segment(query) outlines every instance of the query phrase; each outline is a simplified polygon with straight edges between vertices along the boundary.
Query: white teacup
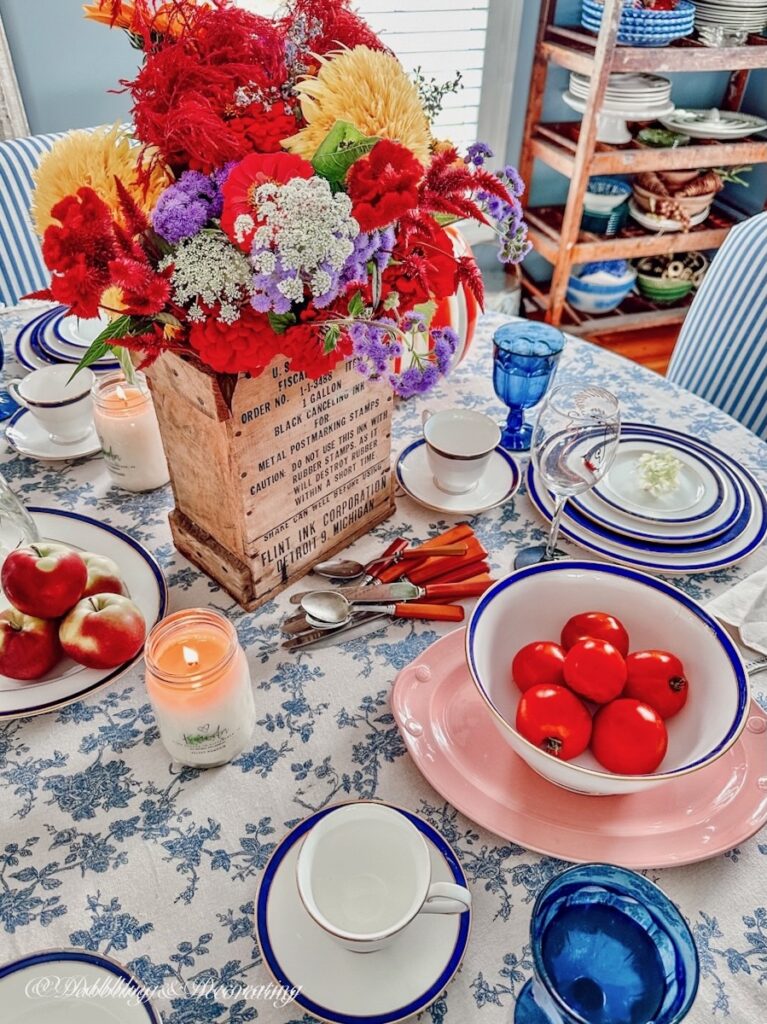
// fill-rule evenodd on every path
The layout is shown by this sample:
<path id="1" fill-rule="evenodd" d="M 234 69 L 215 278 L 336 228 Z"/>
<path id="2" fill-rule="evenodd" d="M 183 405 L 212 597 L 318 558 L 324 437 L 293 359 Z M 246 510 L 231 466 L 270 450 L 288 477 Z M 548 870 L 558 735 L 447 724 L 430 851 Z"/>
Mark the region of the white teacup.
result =
<path id="1" fill-rule="evenodd" d="M 476 487 L 487 467 L 492 453 L 500 441 L 501 431 L 497 424 L 489 417 L 479 412 L 454 408 L 433 413 L 424 411 L 422 421 L 428 461 L 436 486 L 449 494 L 464 494 Z"/>
<path id="2" fill-rule="evenodd" d="M 420 914 L 454 914 L 466 911 L 471 906 L 471 893 L 457 884 L 431 881 L 431 859 L 425 839 L 401 812 L 370 801 L 343 805 L 331 811 L 316 824 L 304 839 L 297 862 L 297 884 L 301 900 L 313 920 L 339 943 L 351 951 L 365 953 L 384 948 Z"/>
<path id="3" fill-rule="evenodd" d="M 93 372 L 87 368 L 81 371 L 70 381 L 74 366 L 61 364 L 35 370 L 25 378 L 12 380 L 6 388 L 17 403 L 27 409 L 47 432 L 54 443 L 62 445 L 72 444 L 82 440 L 88 433 L 93 423 L 93 404 L 91 394 L 94 378 Z"/>

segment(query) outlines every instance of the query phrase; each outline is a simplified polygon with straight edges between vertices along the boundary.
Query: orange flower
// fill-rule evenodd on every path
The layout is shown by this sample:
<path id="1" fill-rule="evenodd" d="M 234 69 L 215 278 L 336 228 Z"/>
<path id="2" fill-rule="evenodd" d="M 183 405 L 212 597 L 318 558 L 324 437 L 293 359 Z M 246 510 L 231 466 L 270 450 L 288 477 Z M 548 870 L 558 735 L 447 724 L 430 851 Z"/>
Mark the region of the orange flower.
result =
<path id="1" fill-rule="evenodd" d="M 86 19 L 117 28 L 130 30 L 135 12 L 134 5 L 124 0 L 100 0 L 100 2 L 84 5 L 83 9 Z"/>

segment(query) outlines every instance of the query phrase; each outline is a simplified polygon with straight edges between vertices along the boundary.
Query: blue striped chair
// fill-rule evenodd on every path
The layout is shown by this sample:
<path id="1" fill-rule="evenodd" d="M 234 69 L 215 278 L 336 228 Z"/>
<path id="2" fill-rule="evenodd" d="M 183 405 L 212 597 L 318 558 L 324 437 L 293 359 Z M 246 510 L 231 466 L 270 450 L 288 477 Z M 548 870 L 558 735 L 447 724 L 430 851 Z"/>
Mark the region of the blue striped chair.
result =
<path id="1" fill-rule="evenodd" d="M 14 306 L 23 295 L 46 286 L 50 279 L 42 258 L 39 242 L 29 216 L 33 183 L 32 176 L 41 159 L 52 147 L 61 134 L 50 134 L 0 141 L 0 303 Z"/>
<path id="2" fill-rule="evenodd" d="M 667 378 L 702 397 L 746 426 L 761 438 L 767 440 L 767 213 L 762 213 L 745 221 L 732 230 L 713 262 L 686 318 L 668 369 Z"/>

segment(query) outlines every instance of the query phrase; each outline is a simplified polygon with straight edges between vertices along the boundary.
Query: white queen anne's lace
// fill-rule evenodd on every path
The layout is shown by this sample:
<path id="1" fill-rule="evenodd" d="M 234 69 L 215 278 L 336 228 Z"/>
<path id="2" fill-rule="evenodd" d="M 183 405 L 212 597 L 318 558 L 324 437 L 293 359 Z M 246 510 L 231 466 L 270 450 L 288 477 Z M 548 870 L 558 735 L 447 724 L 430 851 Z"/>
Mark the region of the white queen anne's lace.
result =
<path id="1" fill-rule="evenodd" d="M 200 303 L 208 307 L 221 306 L 217 319 L 230 325 L 240 318 L 242 306 L 248 299 L 252 285 L 252 269 L 246 256 L 236 248 L 222 232 L 209 230 L 179 243 L 172 255 L 165 257 L 159 266 L 161 270 L 173 265 L 172 283 L 174 300 L 180 305 L 188 307 L 189 320 L 202 322 L 207 316 Z"/>

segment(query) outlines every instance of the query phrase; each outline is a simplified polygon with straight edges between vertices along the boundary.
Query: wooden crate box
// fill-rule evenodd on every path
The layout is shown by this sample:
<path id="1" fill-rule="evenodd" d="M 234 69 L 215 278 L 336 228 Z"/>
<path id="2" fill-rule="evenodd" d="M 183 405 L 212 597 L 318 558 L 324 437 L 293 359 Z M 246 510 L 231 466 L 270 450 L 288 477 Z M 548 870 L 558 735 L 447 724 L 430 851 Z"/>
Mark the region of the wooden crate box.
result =
<path id="1" fill-rule="evenodd" d="M 258 378 L 221 376 L 175 354 L 164 354 L 147 372 L 161 429 L 176 505 L 169 517 L 175 546 L 249 610 L 255 609 L 311 570 L 313 565 L 334 555 L 389 516 L 394 509 L 391 451 L 392 394 L 388 386 L 365 381 L 348 362 L 314 382 L 293 371 L 283 359 L 276 359 Z"/>

